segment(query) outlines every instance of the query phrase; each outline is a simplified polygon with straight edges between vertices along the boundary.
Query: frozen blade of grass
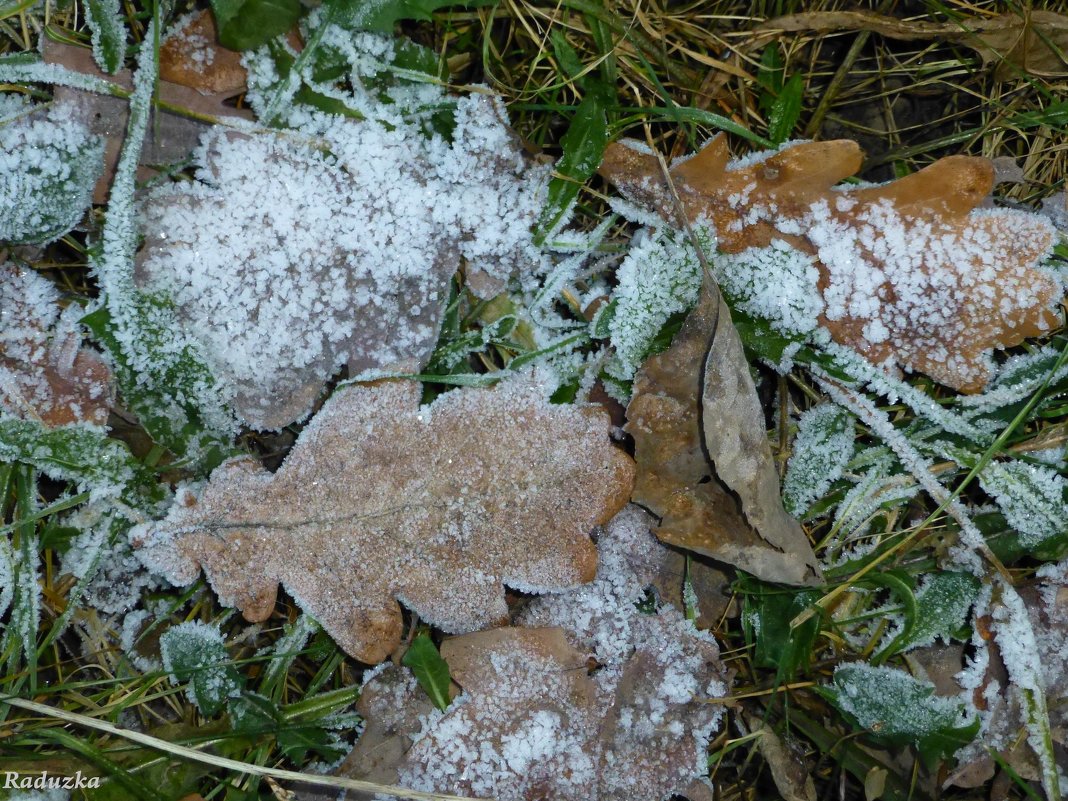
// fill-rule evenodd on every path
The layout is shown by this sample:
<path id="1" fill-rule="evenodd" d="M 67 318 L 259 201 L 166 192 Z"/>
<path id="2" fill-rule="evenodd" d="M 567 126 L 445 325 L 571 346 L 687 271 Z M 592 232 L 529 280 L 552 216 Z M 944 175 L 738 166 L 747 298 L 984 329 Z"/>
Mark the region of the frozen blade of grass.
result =
<path id="1" fill-rule="evenodd" d="M 32 468 L 26 465 L 19 465 L 14 472 L 15 505 L 14 510 L 15 520 L 14 525 L 18 539 L 18 549 L 14 556 L 13 594 L 10 624 L 5 629 L 3 639 L 0 643 L 0 652 L 10 653 L 7 665 L 9 674 L 19 673 L 20 657 L 24 655 L 31 693 L 36 690 L 37 677 L 36 660 L 36 637 L 39 624 L 41 588 L 38 581 L 39 555 L 39 540 L 34 522 L 25 522 L 34 510 L 36 475 Z"/>
<path id="2" fill-rule="evenodd" d="M 287 627 L 286 633 L 274 644 L 270 659 L 258 690 L 269 697 L 275 697 L 275 692 L 284 686 L 286 673 L 304 648 L 309 638 L 319 631 L 318 623 L 309 615 L 302 613 L 292 625 Z"/>
<path id="3" fill-rule="evenodd" d="M 222 459 L 235 425 L 210 372 L 195 346 L 184 337 L 169 304 L 143 294 L 134 284 L 133 271 L 137 239 L 135 206 L 135 174 L 148 126 L 152 94 L 158 74 L 157 54 L 154 46 L 155 22 L 149 25 L 139 56 L 131 98 L 128 128 L 111 189 L 101 245 L 89 261 L 101 289 L 102 302 L 82 320 L 110 351 L 124 396 L 150 434 L 164 446 L 201 464 Z"/>
<path id="4" fill-rule="evenodd" d="M 0 83 L 22 84 L 27 83 L 42 83 L 52 85 L 60 85 L 79 90 L 121 97 L 126 97 L 130 94 L 121 87 L 107 80 L 77 72 L 60 65 L 45 63 L 35 54 L 20 53 L 0 57 Z"/>
<path id="5" fill-rule="evenodd" d="M 86 0 L 84 7 L 87 22 L 92 32 L 91 40 L 94 59 L 100 68 L 107 73 L 114 73 L 122 67 L 126 52 L 126 41 L 127 31 L 123 23 L 121 9 L 118 0 Z"/>
<path id="6" fill-rule="evenodd" d="M 182 758 L 248 775 L 260 776 L 321 787 L 355 790 L 370 793 L 375 793 L 417 801 L 473 801 L 470 797 L 420 791 L 366 781 L 308 774 L 274 768 L 253 765 L 199 751 L 195 749 L 177 745 L 143 733 L 118 727 L 98 719 L 0 693 L 0 705 L 7 704 L 52 719 L 60 720 L 92 729 Z"/>

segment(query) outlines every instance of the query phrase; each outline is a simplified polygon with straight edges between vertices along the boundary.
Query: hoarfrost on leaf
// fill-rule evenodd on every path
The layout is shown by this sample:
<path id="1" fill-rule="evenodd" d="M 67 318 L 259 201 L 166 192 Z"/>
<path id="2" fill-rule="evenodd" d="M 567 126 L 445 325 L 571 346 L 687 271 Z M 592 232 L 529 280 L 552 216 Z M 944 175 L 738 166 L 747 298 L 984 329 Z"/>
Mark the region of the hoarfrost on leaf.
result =
<path id="1" fill-rule="evenodd" d="M 79 309 L 76 304 L 61 312 L 58 292 L 48 280 L 32 270 L 0 262 L 0 412 L 54 427 L 75 423 L 103 426 L 107 421 L 112 392 L 110 384 L 111 374 L 101 357 L 91 350 L 83 347 L 78 323 Z"/>
<path id="2" fill-rule="evenodd" d="M 391 652 L 402 636 L 399 601 L 446 631 L 468 631 L 496 623 L 506 616 L 503 583 L 528 592 L 560 590 L 592 579 L 597 556 L 588 531 L 614 514 L 628 499 L 633 479 L 633 464 L 608 438 L 608 420 L 597 408 L 550 404 L 533 381 L 517 379 L 492 389 L 460 389 L 447 393 L 428 406 L 419 407 L 419 384 L 405 381 L 339 390 L 303 431 L 282 467 L 273 476 L 250 459 L 232 460 L 217 468 L 199 495 L 181 491 L 165 521 L 137 526 L 130 535 L 144 562 L 177 583 L 191 583 L 203 569 L 223 603 L 240 608 L 249 620 L 262 620 L 272 613 L 279 581 L 351 656 L 377 663 Z"/>
<path id="3" fill-rule="evenodd" d="M 69 231 L 76 225 L 89 205 L 93 187 L 103 168 L 103 141 L 90 133 L 86 126 L 72 118 L 69 106 L 58 104 L 0 121 L 0 209 L 0 241 L 42 244 L 55 240 Z"/>
<path id="4" fill-rule="evenodd" d="M 616 270 L 618 284 L 613 293 L 617 306 L 608 327 L 618 363 L 614 371 L 617 377 L 626 380 L 631 379 L 649 352 L 651 344 L 671 315 L 691 308 L 696 301 L 701 287 L 701 266 L 692 248 L 669 229 L 661 227 L 657 229 L 643 229 L 635 237 L 625 257 Z"/>
<path id="5" fill-rule="evenodd" d="M 1020 543 L 1026 547 L 1031 547 L 1068 532 L 1068 484 L 1063 475 L 1052 469 L 1015 460 L 991 462 L 978 476 L 983 489 L 995 499 L 1009 524 L 1020 534 Z"/>
<path id="6" fill-rule="evenodd" d="M 852 457 L 854 448 L 854 418 L 835 404 L 821 404 L 811 408 L 802 414 L 783 484 L 783 502 L 788 513 L 800 518 L 814 501 L 822 497 L 843 472 L 846 465 Z"/>
<path id="7" fill-rule="evenodd" d="M 981 390 L 992 376 L 991 349 L 1007 347 L 1052 329 L 1059 322 L 1055 307 L 1064 293 L 1060 277 L 1039 265 L 1053 247 L 1056 231 L 1045 217 L 1014 210 L 977 208 L 993 187 L 994 171 L 989 160 L 959 156 L 944 158 L 909 176 L 879 186 L 834 186 L 860 169 L 862 153 L 853 141 L 799 142 L 732 162 L 723 135 L 669 170 L 674 190 L 668 188 L 657 156 L 630 142 L 609 145 L 600 171 L 630 199 L 658 213 L 668 223 L 682 227 L 676 208 L 676 191 L 687 222 L 710 221 L 723 253 L 740 254 L 751 248 L 774 248 L 777 241 L 811 257 L 819 272 L 820 324 L 838 342 L 852 348 L 873 364 L 920 370 L 946 385 L 970 394 Z M 763 309 L 787 332 L 802 323 L 776 308 Z M 723 260 L 724 268 L 751 269 L 745 258 Z M 803 307 L 814 311 L 818 304 L 806 301 Z"/>
<path id="8" fill-rule="evenodd" d="M 672 554 L 650 534 L 651 515 L 631 505 L 606 525 L 597 542 L 600 559 L 596 581 L 584 587 L 535 599 L 518 620 L 521 627 L 502 628 L 446 639 L 441 650 L 463 691 L 443 714 L 431 709 L 408 672 L 391 665 L 372 673 L 363 689 L 359 708 L 368 720 L 368 730 L 342 768 L 343 775 L 387 781 L 418 789 L 516 801 L 552 798 L 561 801 L 625 801 L 629 799 L 660 799 L 691 792 L 707 771 L 707 746 L 722 717 L 722 710 L 705 700 L 726 692 L 718 648 L 710 635 L 697 631 L 677 608 L 667 605 L 648 615 L 637 609 L 645 588 Z M 595 657 L 601 668 L 591 673 L 586 665 Z"/>
<path id="9" fill-rule="evenodd" d="M 821 689 L 821 693 L 860 728 L 868 731 L 877 739 L 891 745 L 915 744 L 926 762 L 931 765 L 944 755 L 951 754 L 972 740 L 979 728 L 978 718 L 969 719 L 964 704 L 956 699 L 935 695 L 933 684 L 917 680 L 901 669 L 855 663 L 837 666 L 832 684 Z"/>
<path id="10" fill-rule="evenodd" d="M 171 627 L 160 636 L 160 651 L 164 667 L 172 683 L 179 684 L 188 682 L 186 692 L 189 699 L 204 716 L 212 716 L 220 711 L 229 699 L 240 695 L 243 683 L 226 650 L 223 638 L 218 626 L 196 621 L 188 621 Z"/>
<path id="11" fill-rule="evenodd" d="M 541 264 L 529 230 L 543 199 L 546 169 L 528 164 L 496 99 L 473 95 L 455 101 L 453 141 L 406 126 L 312 115 L 298 131 L 244 135 L 217 128 L 206 134 L 196 154 L 197 181 L 165 185 L 152 192 L 143 207 L 147 240 L 138 260 L 137 282 L 144 289 L 172 299 L 184 329 L 202 346 L 215 376 L 223 381 L 239 416 L 256 428 L 277 429 L 307 414 L 326 380 L 345 364 L 353 374 L 384 367 L 419 368 L 427 362 L 437 339 L 450 277 L 464 261 L 470 287 L 484 298 L 497 293 L 515 268 Z"/>

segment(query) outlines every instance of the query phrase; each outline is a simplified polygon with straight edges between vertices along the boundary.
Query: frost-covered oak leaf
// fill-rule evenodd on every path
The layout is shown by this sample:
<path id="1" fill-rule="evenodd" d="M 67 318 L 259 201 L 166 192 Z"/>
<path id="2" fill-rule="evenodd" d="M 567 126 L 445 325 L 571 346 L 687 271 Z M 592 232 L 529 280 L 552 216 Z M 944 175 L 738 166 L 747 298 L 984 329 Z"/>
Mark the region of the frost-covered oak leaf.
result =
<path id="1" fill-rule="evenodd" d="M 469 631 L 498 623 L 507 616 L 503 584 L 529 592 L 559 590 L 591 580 L 596 570 L 596 551 L 588 535 L 592 528 L 610 518 L 628 500 L 633 476 L 632 461 L 608 440 L 608 420 L 597 409 L 550 404 L 533 382 L 512 382 L 495 389 L 461 389 L 446 394 L 428 406 L 419 406 L 419 384 L 400 382 L 341 390 L 333 396 L 307 426 L 281 468 L 273 476 L 249 458 L 222 464 L 199 493 L 183 491 L 164 521 L 137 526 L 130 535 L 144 563 L 175 581 L 188 584 L 203 570 L 223 603 L 240 608 L 248 620 L 263 620 L 272 612 L 279 582 L 354 658 L 377 663 L 393 650 L 401 635 L 400 601 L 436 626 L 451 632 Z"/>
<path id="2" fill-rule="evenodd" d="M 766 249 L 787 245 L 808 257 L 818 269 L 819 322 L 835 340 L 853 348 L 873 363 L 918 370 L 964 393 L 981 391 L 991 376 L 991 349 L 1008 347 L 1055 327 L 1059 318 L 1055 308 L 1064 291 L 1057 279 L 1037 266 L 1054 244 L 1055 230 L 1045 217 L 1015 210 L 977 208 L 993 188 L 994 168 L 987 159 L 958 156 L 944 158 L 905 178 L 874 186 L 834 186 L 860 168 L 862 153 L 853 141 L 787 143 L 779 149 L 731 161 L 724 137 L 716 137 L 694 156 L 676 162 L 669 171 L 684 213 L 690 221 L 705 220 L 714 227 L 721 252 L 763 262 Z M 608 148 L 600 171 L 628 198 L 650 208 L 667 220 L 677 223 L 674 196 L 665 181 L 657 157 L 637 144 L 615 143 Z"/>
<path id="3" fill-rule="evenodd" d="M 652 614 L 642 613 L 636 605 L 672 554 L 649 533 L 652 516 L 631 505 L 608 523 L 598 541 L 600 560 L 596 581 L 577 589 L 534 599 L 513 626 L 446 639 L 440 650 L 462 692 L 443 713 L 430 708 L 411 673 L 394 665 L 373 673 L 362 691 L 359 708 L 368 727 L 340 771 L 347 776 L 400 784 L 416 789 L 511 801 L 601 801 L 658 800 L 680 793 L 694 799 L 710 798 L 710 788 L 700 780 L 707 772 L 707 746 L 722 717 L 722 708 L 706 700 L 726 692 L 724 668 L 712 636 L 696 630 L 677 608 L 665 605 Z M 600 668 L 590 672 L 591 658 Z"/>
<path id="4" fill-rule="evenodd" d="M 530 228 L 541 207 L 547 169 L 530 165 L 514 134 L 506 127 L 500 102 L 483 96 L 457 99 L 453 140 L 371 120 L 319 118 L 300 131 L 248 134 L 216 129 L 205 136 L 195 155 L 198 180 L 162 186 L 151 192 L 144 205 L 145 245 L 138 258 L 136 278 L 142 288 L 171 298 L 184 327 L 201 344 L 214 375 L 225 387 L 239 416 L 255 428 L 277 429 L 307 414 L 327 379 L 345 364 L 352 373 L 379 368 L 417 370 L 427 362 L 435 345 L 452 275 L 465 263 L 469 287 L 486 298 L 501 291 L 510 272 L 535 258 Z"/>
<path id="5" fill-rule="evenodd" d="M 110 371 L 99 355 L 83 346 L 77 322 L 81 310 L 75 305 L 61 312 L 58 292 L 49 281 L 32 270 L 0 262 L 0 409 L 21 418 L 39 421 L 50 428 L 75 423 L 106 424 L 112 395 Z"/>

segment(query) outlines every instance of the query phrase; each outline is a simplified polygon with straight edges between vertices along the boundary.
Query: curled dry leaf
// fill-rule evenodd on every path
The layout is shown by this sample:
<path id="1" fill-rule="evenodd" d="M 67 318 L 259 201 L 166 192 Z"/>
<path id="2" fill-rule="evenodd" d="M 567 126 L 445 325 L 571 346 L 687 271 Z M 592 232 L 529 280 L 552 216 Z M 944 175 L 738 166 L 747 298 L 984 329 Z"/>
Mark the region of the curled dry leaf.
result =
<path id="1" fill-rule="evenodd" d="M 1025 6 L 1017 13 L 1008 13 L 995 16 L 940 23 L 907 20 L 865 11 L 806 12 L 774 18 L 759 26 L 758 31 L 816 31 L 869 30 L 890 38 L 909 41 L 937 39 L 957 42 L 976 51 L 985 65 L 996 64 L 996 77 L 1000 80 L 1019 78 L 1021 73 L 1038 76 L 1057 77 L 1068 75 L 1068 16 L 1051 11 L 1035 10 Z"/>
<path id="2" fill-rule="evenodd" d="M 503 584 L 528 592 L 559 590 L 593 579 L 597 553 L 587 534 L 627 502 L 634 474 L 630 459 L 610 443 L 604 414 L 594 409 L 549 404 L 534 382 L 513 382 L 495 389 L 460 389 L 420 408 L 418 383 L 399 382 L 340 390 L 313 419 L 274 476 L 247 458 L 222 464 L 199 494 L 184 491 L 164 521 L 138 526 L 130 534 L 145 564 L 180 583 L 191 583 L 202 569 L 223 603 L 240 608 L 249 620 L 263 620 L 272 613 L 279 582 L 351 655 L 366 662 L 379 662 L 397 646 L 401 632 L 400 600 L 426 620 L 450 632 L 469 631 L 502 622 L 507 614 Z"/>
<path id="3" fill-rule="evenodd" d="M 662 541 L 733 564 L 765 580 L 794 584 L 810 583 L 819 575 L 817 560 L 800 526 L 783 510 L 778 481 L 752 379 L 726 305 L 712 285 L 706 284 L 695 309 L 690 313 L 669 349 L 647 360 L 636 376 L 626 429 L 634 438 L 638 472 L 633 499 L 662 519 L 655 533 Z"/>
<path id="4" fill-rule="evenodd" d="M 736 255 L 782 242 L 808 256 L 818 269 L 819 321 L 837 342 L 848 345 L 874 363 L 919 370 L 962 392 L 978 392 L 991 377 L 990 349 L 1008 347 L 1053 328 L 1060 320 L 1055 308 L 1064 291 L 1054 276 L 1036 267 L 1054 243 L 1055 230 L 1043 216 L 1013 210 L 977 208 L 993 186 L 994 172 L 989 160 L 962 156 L 945 158 L 905 178 L 879 186 L 837 187 L 833 185 L 859 170 L 862 155 L 856 143 L 847 140 L 787 144 L 779 150 L 730 161 L 725 139 L 720 135 L 693 156 L 672 166 L 670 173 L 687 219 L 712 224 L 722 252 Z M 673 197 L 666 185 L 656 156 L 635 145 L 615 143 L 609 147 L 600 171 L 631 199 L 652 208 L 666 220 L 675 221 Z"/>
<path id="5" fill-rule="evenodd" d="M 711 795 L 701 779 L 706 773 L 707 745 L 722 716 L 722 709 L 705 699 L 725 693 L 724 672 L 715 642 L 686 621 L 676 607 L 664 606 L 655 614 L 643 614 L 635 606 L 669 554 L 649 533 L 650 515 L 630 506 L 609 523 L 598 542 L 600 561 L 596 581 L 575 590 L 536 598 L 517 620 L 523 627 L 502 628 L 447 639 L 440 649 L 463 693 L 442 713 L 432 709 L 409 671 L 392 665 L 371 674 L 361 694 L 359 709 L 368 727 L 340 771 L 347 776 L 402 783 L 410 788 L 511 801 L 622 801 L 626 799 L 663 799 L 679 793 L 701 801 Z M 590 658 L 597 660 L 598 669 L 590 672 Z"/>
<path id="6" fill-rule="evenodd" d="M 112 395 L 110 370 L 95 352 L 83 346 L 77 323 L 78 307 L 73 306 L 61 312 L 55 288 L 49 281 L 31 270 L 0 262 L 0 410 L 53 427 L 74 423 L 106 424 Z"/>

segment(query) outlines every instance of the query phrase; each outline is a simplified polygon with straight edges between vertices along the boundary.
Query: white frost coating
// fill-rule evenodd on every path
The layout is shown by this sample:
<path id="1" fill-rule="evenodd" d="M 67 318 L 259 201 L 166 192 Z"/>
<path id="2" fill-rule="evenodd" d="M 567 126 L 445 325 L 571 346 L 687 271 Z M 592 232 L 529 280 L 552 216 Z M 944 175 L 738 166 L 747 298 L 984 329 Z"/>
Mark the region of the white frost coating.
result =
<path id="1" fill-rule="evenodd" d="M 152 413 L 168 419 L 174 432 L 181 431 L 190 423 L 186 409 L 196 408 L 207 437 L 232 433 L 236 425 L 222 403 L 217 390 L 207 377 L 199 377 L 191 385 L 179 386 L 176 382 L 189 373 L 188 360 L 199 351 L 194 342 L 177 331 L 171 309 L 150 303 L 134 285 L 133 266 L 139 231 L 134 205 L 136 168 L 148 126 L 150 103 L 158 72 L 153 44 L 154 28 L 153 22 L 146 31 L 133 80 L 134 88 L 130 100 L 130 123 L 113 179 L 99 254 L 89 264 L 101 289 L 101 298 L 96 305 L 106 309 L 111 321 L 112 330 L 129 370 L 148 394 L 165 400 Z M 200 458 L 200 442 L 190 443 L 190 456 Z"/>
<path id="2" fill-rule="evenodd" d="M 821 404 L 807 410 L 800 417 L 797 434 L 782 486 L 784 505 L 789 514 L 800 517 L 816 499 L 821 498 L 842 474 L 854 451 L 854 417 L 833 404 Z"/>
<path id="3" fill-rule="evenodd" d="M 935 689 L 931 683 L 918 681 L 901 669 L 858 662 L 837 666 L 834 679 L 840 691 L 836 696 L 836 703 L 841 709 L 854 717 L 862 728 L 875 730 L 886 736 L 903 735 L 918 739 L 933 734 L 947 726 L 960 727 L 968 723 L 967 711 L 958 699 L 934 695 L 923 698 L 922 703 L 917 703 L 923 688 Z"/>
<path id="4" fill-rule="evenodd" d="M 196 621 L 188 621 L 170 627 L 160 638 L 160 652 L 164 668 L 172 685 L 187 681 L 186 695 L 194 705 L 203 710 L 210 708 L 221 700 L 239 694 L 240 688 L 228 669 L 224 639 L 218 626 Z"/>
<path id="5" fill-rule="evenodd" d="M 91 43 L 95 63 L 106 72 L 114 72 L 122 66 L 126 52 L 126 30 L 122 20 L 122 11 L 118 0 L 96 0 L 84 4 L 86 20 L 91 30 Z M 107 49 L 110 44 L 116 49 L 109 54 Z"/>
<path id="6" fill-rule="evenodd" d="M 0 539 L 0 618 L 4 615 L 10 605 L 14 592 L 15 573 L 14 564 L 14 556 L 9 538 L 3 535 Z"/>
<path id="7" fill-rule="evenodd" d="M 977 574 L 982 572 L 983 564 L 978 555 L 987 548 L 983 536 L 958 499 L 951 500 L 948 492 L 931 471 L 931 462 L 914 448 L 907 438 L 892 423 L 867 397 L 844 389 L 820 370 L 817 374 L 817 380 L 822 389 L 837 403 L 854 414 L 865 424 L 889 447 L 920 486 L 940 505 L 945 503 L 946 508 L 960 527 L 960 541 L 968 550 L 958 552 L 957 556 L 962 566 Z"/>
<path id="8" fill-rule="evenodd" d="M 90 133 L 86 126 L 72 118 L 68 105 L 54 105 L 48 109 L 17 117 L 0 124 L 0 225 L 0 241 L 44 243 L 60 237 L 76 225 L 90 202 L 92 189 L 102 169 L 103 141 Z M 1 114 L 19 109 L 12 101 L 6 101 L 0 109 Z"/>
<path id="9" fill-rule="evenodd" d="M 610 340 L 616 351 L 616 361 L 610 368 L 613 375 L 624 380 L 632 378 L 647 354 L 652 341 L 671 315 L 692 307 L 698 296 L 702 280 L 700 263 L 691 246 L 678 234 L 664 228 L 642 230 L 636 235 L 626 256 L 615 272 L 619 283 L 613 295 L 618 305 L 609 326 Z M 709 252 L 715 248 L 710 242 Z"/>
<path id="10" fill-rule="evenodd" d="M 812 256 L 794 248 L 781 240 L 774 240 L 770 246 L 763 248 L 751 248 L 736 254 L 718 254 L 715 259 L 715 266 L 720 275 L 724 291 L 743 310 L 752 315 L 766 319 L 776 330 L 786 334 L 806 334 L 817 328 L 819 316 L 825 309 L 818 287 L 819 271 Z"/>
<path id="11" fill-rule="evenodd" d="M 1063 533 L 1068 522 L 1068 505 L 1065 501 L 1068 486 L 1063 475 L 1050 468 L 1026 463 L 1018 460 L 992 462 L 985 467 L 979 477 L 983 489 L 995 498 L 1007 521 L 1020 535 L 1020 541 L 1023 546 L 1030 547 Z"/>
<path id="12" fill-rule="evenodd" d="M 1047 682 L 1041 652 L 1027 607 L 1015 588 L 998 578 L 996 590 L 1002 602 L 993 607 L 991 614 L 997 644 L 1008 672 L 1011 692 L 1018 696 L 1028 734 L 1028 742 L 1038 759 L 1041 769 L 1043 786 L 1050 798 L 1059 796 L 1059 775 L 1050 734 L 1050 718 L 1046 700 Z"/>
<path id="13" fill-rule="evenodd" d="M 665 550 L 648 530 L 653 518 L 632 505 L 607 524 L 598 542 L 601 561 L 595 582 L 574 590 L 533 600 L 516 621 L 524 628 L 502 629 L 507 638 L 479 654 L 479 666 L 468 666 L 461 678 L 465 690 L 444 712 L 426 711 L 398 770 L 397 783 L 417 789 L 515 801 L 549 797 L 557 801 L 620 801 L 637 798 L 658 801 L 683 790 L 707 771 L 707 746 L 722 717 L 722 709 L 703 700 L 727 692 L 719 674 L 718 650 L 711 636 L 697 631 L 675 607 L 664 606 L 654 614 L 642 614 L 635 605 L 662 566 Z M 381 730 L 404 730 L 403 716 L 421 696 L 411 674 L 388 665 L 368 675 L 362 697 L 373 705 L 368 718 Z M 560 626 L 574 650 L 561 654 L 543 626 Z M 586 656 L 597 658 L 601 668 L 587 676 Z"/>
<path id="14" fill-rule="evenodd" d="M 354 373 L 401 364 L 425 364 L 435 342 L 450 277 L 464 260 L 471 289 L 486 297 L 501 291 L 513 270 L 542 263 L 529 231 L 543 203 L 548 169 L 529 165 L 497 99 L 474 95 L 453 101 L 455 126 L 451 142 L 398 115 L 386 124 L 301 112 L 299 131 L 243 137 L 216 128 L 207 134 L 195 154 L 198 182 L 169 185 L 153 191 L 144 208 L 148 238 L 138 269 L 139 284 L 172 297 L 187 331 L 202 345 L 215 375 L 222 380 L 239 414 L 255 428 L 278 428 L 306 414 L 325 380 L 346 363 Z M 377 65 L 376 37 L 364 36 L 364 57 Z"/>

